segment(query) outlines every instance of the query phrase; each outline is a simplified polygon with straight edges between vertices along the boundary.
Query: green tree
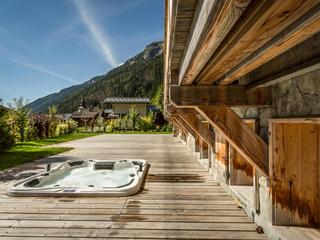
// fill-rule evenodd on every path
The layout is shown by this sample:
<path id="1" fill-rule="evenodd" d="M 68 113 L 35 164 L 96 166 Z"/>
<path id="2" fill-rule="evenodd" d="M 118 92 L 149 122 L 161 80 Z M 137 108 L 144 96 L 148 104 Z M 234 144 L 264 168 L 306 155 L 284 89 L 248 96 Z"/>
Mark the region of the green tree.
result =
<path id="1" fill-rule="evenodd" d="M 163 110 L 163 90 L 164 92 L 163 87 L 163 86 L 161 83 L 157 89 L 156 93 L 155 94 L 151 100 L 151 103 L 156 106 L 160 108 L 162 112 Z"/>
<path id="2" fill-rule="evenodd" d="M 132 122 L 133 130 L 136 130 L 136 126 L 138 119 L 138 111 L 135 105 L 132 105 L 129 110 L 129 118 Z"/>
<path id="3" fill-rule="evenodd" d="M 99 133 L 101 128 L 102 127 L 104 126 L 104 118 L 100 116 L 98 116 L 97 119 L 97 124 L 99 129 Z"/>
<path id="4" fill-rule="evenodd" d="M 50 136 L 54 136 L 56 131 L 56 129 L 59 123 L 58 122 L 55 115 L 57 114 L 57 109 L 56 105 L 53 105 L 49 107 L 48 106 L 49 123 L 49 134 Z"/>
<path id="5" fill-rule="evenodd" d="M 13 146 L 15 142 L 14 140 L 14 136 L 10 133 L 10 129 L 9 125 L 6 120 L 7 115 L 7 111 L 3 110 L 4 111 L 0 111 L 0 151 L 6 150 L 7 149 Z"/>
<path id="6" fill-rule="evenodd" d="M 25 128 L 28 126 L 30 110 L 24 107 L 27 103 L 28 102 L 24 100 L 22 96 L 18 99 L 14 98 L 12 102 L 13 103 L 8 104 L 10 109 L 11 109 L 12 115 L 9 117 L 11 118 L 10 121 L 12 121 L 14 125 L 18 128 L 18 132 L 20 136 L 20 141 L 23 142 L 25 138 Z"/>

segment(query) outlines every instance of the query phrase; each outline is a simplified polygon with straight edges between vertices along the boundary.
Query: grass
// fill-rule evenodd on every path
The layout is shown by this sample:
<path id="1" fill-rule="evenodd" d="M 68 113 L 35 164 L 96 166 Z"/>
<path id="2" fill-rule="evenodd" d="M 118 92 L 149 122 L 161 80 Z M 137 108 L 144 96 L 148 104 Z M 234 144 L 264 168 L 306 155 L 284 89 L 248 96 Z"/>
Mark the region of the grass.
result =
<path id="1" fill-rule="evenodd" d="M 13 147 L 11 149 L 4 152 L 0 153 L 0 170 L 2 170 L 39 159 L 45 158 L 53 155 L 67 151 L 73 149 L 66 147 L 50 147 L 42 148 L 45 146 L 69 141 L 98 135 L 102 133 L 74 133 L 69 135 L 60 136 L 48 139 L 43 139 L 43 140 L 18 143 Z"/>
<path id="2" fill-rule="evenodd" d="M 107 134 L 170 134 L 173 132 L 166 131 L 164 132 L 162 131 L 163 132 L 159 131 L 160 132 L 154 131 L 145 131 L 147 132 L 143 131 L 115 131 L 113 132 L 107 132 Z"/>
<path id="3" fill-rule="evenodd" d="M 102 133 L 92 132 L 94 133 L 88 132 L 81 132 L 77 133 L 74 133 L 60 136 L 47 139 L 43 139 L 35 142 L 40 144 L 43 146 L 44 146 L 61 143 L 70 141 L 80 139 L 89 137 L 99 135 L 103 134 Z"/>

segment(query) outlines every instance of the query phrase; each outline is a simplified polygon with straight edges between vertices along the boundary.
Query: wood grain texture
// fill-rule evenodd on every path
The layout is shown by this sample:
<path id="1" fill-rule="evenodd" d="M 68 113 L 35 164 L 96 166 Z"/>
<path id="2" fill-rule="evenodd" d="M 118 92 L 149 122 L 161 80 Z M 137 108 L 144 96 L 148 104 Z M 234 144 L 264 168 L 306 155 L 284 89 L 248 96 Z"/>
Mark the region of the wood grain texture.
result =
<path id="1" fill-rule="evenodd" d="M 188 132 L 193 136 L 197 135 L 196 134 L 196 132 L 190 125 L 187 121 L 186 119 L 179 115 L 174 115 L 176 116 L 173 116 L 187 131 Z"/>
<path id="2" fill-rule="evenodd" d="M 171 42 L 170 40 L 171 48 L 167 50 L 171 51 L 170 52 L 168 61 L 170 61 L 170 70 L 178 70 L 180 65 L 181 60 L 185 50 L 190 29 L 194 17 L 194 13 L 198 4 L 198 0 L 191 0 L 177 1 L 175 0 L 175 8 L 171 10 L 174 12 L 174 28 L 169 30 L 172 37 Z"/>
<path id="3" fill-rule="evenodd" d="M 211 147 L 215 147 L 215 137 L 214 132 L 213 132 L 207 127 L 205 123 L 201 122 L 198 117 L 197 118 L 198 113 L 195 109 L 191 108 L 177 108 L 173 106 L 171 106 L 170 111 L 171 114 L 178 115 L 182 117 L 185 121 L 185 123 L 189 125 L 197 135 L 204 139 Z"/>
<path id="4" fill-rule="evenodd" d="M 269 171 L 267 153 L 267 146 L 265 142 L 242 120 L 234 111 L 227 107 L 207 106 L 200 106 L 195 108 L 201 113 L 214 128 L 220 131 L 223 136 L 240 154 L 264 176 L 269 176 Z"/>
<path id="5" fill-rule="evenodd" d="M 170 86 L 170 99 L 175 105 L 183 107 L 198 106 L 204 105 L 237 106 L 268 106 L 272 105 L 271 95 L 269 88 L 263 88 L 248 90 L 243 86 Z"/>
<path id="6" fill-rule="evenodd" d="M 252 186 L 253 184 L 253 168 L 251 164 L 234 149 L 233 149 L 231 145 L 232 151 L 231 158 L 230 160 L 231 164 L 230 171 L 231 169 L 230 176 L 230 184 L 233 185 L 247 185 Z M 247 124 L 255 131 L 256 127 L 254 119 L 244 119 L 243 121 Z"/>
<path id="7" fill-rule="evenodd" d="M 205 0 L 199 12 L 198 10 L 198 16 L 194 20 L 193 28 L 190 31 L 190 39 L 189 43 L 186 47 L 186 52 L 182 60 L 179 77 L 180 85 L 190 85 L 208 61 L 220 44 L 242 14 L 250 2 L 250 0 L 237 0 L 217 1 Z"/>
<path id="8" fill-rule="evenodd" d="M 182 122 L 178 120 L 174 117 L 170 116 L 170 117 L 169 121 L 175 126 L 177 130 L 182 132 L 185 136 L 188 132 L 187 128 L 182 124 L 184 123 L 180 123 Z"/>
<path id="9" fill-rule="evenodd" d="M 317 5 L 296 21 L 288 27 L 280 32 L 275 36 L 268 42 L 254 53 L 249 56 L 236 66 L 225 74 L 224 78 L 220 82 L 221 85 L 227 85 L 231 83 L 262 65 L 278 56 L 284 52 L 305 40 L 311 37 L 315 34 L 320 31 L 320 3 Z"/>
<path id="10" fill-rule="evenodd" d="M 217 81 L 227 73 L 251 55 L 258 56 L 257 51 L 279 34 L 283 33 L 282 38 L 278 41 L 274 41 L 273 48 L 267 48 L 271 50 L 265 57 L 259 57 L 261 61 L 274 55 L 283 49 L 287 49 L 294 44 L 299 42 L 309 36 L 316 31 L 316 21 L 309 22 L 310 26 L 307 26 L 308 21 L 303 21 L 299 27 L 292 31 L 287 33 L 285 29 L 295 22 L 317 4 L 320 3 L 316 0 L 291 0 L 283 1 L 270 0 L 266 1 L 254 1 L 248 6 L 243 18 L 239 19 L 233 29 L 232 33 L 225 38 L 224 44 L 220 46 L 218 51 L 214 54 L 195 80 L 199 85 L 207 85 Z M 228 80 L 223 83 L 227 84 Z"/>
<path id="11" fill-rule="evenodd" d="M 69 158 L 76 158 L 76 153 L 87 158 L 95 156 L 101 159 L 107 154 L 110 159 L 120 159 L 126 157 L 147 159 L 151 165 L 144 190 L 139 194 L 134 196 L 118 198 L 108 197 L 75 198 L 67 197 L 58 198 L 48 197 L 8 197 L 4 193 L 8 186 L 5 182 L 0 184 L 0 239 L 41 239 L 45 240 L 56 239 L 174 239 L 266 239 L 266 235 L 256 233 L 254 224 L 237 205 L 231 196 L 217 183 L 209 179 L 208 174 L 203 167 L 177 138 L 173 138 L 169 135 L 126 135 L 111 134 L 89 139 L 96 143 L 91 144 L 85 140 L 71 142 L 75 148 L 72 153 L 66 153 Z M 101 142 L 100 155 L 95 151 L 90 151 L 84 156 L 83 147 L 77 147 L 81 142 L 87 147 L 97 150 L 98 138 Z M 185 173 L 177 172 L 166 172 L 171 169 L 187 171 Z M 188 172 L 191 168 L 195 173 Z"/>
<path id="12" fill-rule="evenodd" d="M 270 146 L 270 174 L 273 204 L 274 224 L 279 225 L 307 225 L 320 227 L 320 190 L 319 186 L 320 178 L 320 124 L 297 122 L 287 121 L 289 122 L 278 122 L 270 121 L 270 129 L 271 139 Z"/>
<path id="13" fill-rule="evenodd" d="M 246 86 L 248 90 L 249 89 L 262 87 L 266 87 L 277 84 L 286 80 L 303 75 L 304 74 L 320 69 L 320 56 L 311 59 L 293 67 L 287 68 L 287 69 L 272 75 L 259 81 L 258 81 Z"/>

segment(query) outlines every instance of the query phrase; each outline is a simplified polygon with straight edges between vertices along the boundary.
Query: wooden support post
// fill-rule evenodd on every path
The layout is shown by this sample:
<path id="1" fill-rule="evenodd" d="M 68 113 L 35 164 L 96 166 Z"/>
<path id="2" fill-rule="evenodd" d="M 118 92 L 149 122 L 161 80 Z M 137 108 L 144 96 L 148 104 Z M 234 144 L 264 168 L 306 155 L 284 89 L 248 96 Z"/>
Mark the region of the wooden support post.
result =
<path id="1" fill-rule="evenodd" d="M 259 172 L 254 169 L 253 168 L 254 174 L 253 172 L 254 182 L 254 207 L 257 214 L 260 214 L 260 194 L 259 187 L 260 189 L 259 179 L 260 177 Z"/>
<path id="2" fill-rule="evenodd" d="M 237 115 L 234 111 L 227 107 L 205 106 L 196 107 L 197 111 L 202 114 L 212 126 L 219 130 L 226 140 L 248 161 L 259 171 L 262 175 L 267 176 L 269 175 L 268 160 L 267 155 L 267 144 Z"/>
<path id="3" fill-rule="evenodd" d="M 230 185 L 230 158 L 231 160 L 230 155 L 230 146 L 228 141 L 226 141 L 225 154 L 224 160 L 225 166 L 225 183 L 228 185 Z"/>
<path id="4" fill-rule="evenodd" d="M 230 147 L 230 185 L 254 186 L 253 185 L 253 168 L 251 164 L 240 154 L 231 146 Z M 243 119 L 243 121 L 247 124 L 256 132 L 256 126 L 255 119 Z"/>
<path id="5" fill-rule="evenodd" d="M 175 126 L 173 124 L 172 129 L 172 133 L 173 137 L 177 137 L 177 130 Z"/>
<path id="6" fill-rule="evenodd" d="M 207 159 L 208 157 L 208 145 L 201 136 L 200 139 L 200 159 Z"/>
<path id="7" fill-rule="evenodd" d="M 212 156 L 211 151 L 212 153 L 212 147 L 208 146 L 208 168 L 211 169 L 212 168 L 212 164 L 211 160 Z"/>
<path id="8" fill-rule="evenodd" d="M 195 152 L 200 152 L 200 137 L 197 133 L 195 136 Z"/>

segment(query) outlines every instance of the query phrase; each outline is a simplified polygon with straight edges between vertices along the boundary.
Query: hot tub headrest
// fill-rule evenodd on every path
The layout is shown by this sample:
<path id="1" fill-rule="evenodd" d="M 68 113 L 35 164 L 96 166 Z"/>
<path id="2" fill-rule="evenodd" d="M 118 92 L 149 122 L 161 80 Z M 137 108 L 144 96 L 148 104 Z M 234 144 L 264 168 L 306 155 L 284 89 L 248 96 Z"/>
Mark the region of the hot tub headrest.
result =
<path id="1" fill-rule="evenodd" d="M 133 168 L 134 166 L 135 165 L 131 162 L 124 160 L 120 161 L 115 162 L 114 167 L 115 171 L 116 170 L 127 168 Z"/>
<path id="2" fill-rule="evenodd" d="M 97 170 L 104 170 L 108 169 L 109 170 L 113 170 L 114 168 L 115 162 L 111 161 L 99 161 L 101 162 L 96 162 L 94 165 L 94 169 Z"/>

